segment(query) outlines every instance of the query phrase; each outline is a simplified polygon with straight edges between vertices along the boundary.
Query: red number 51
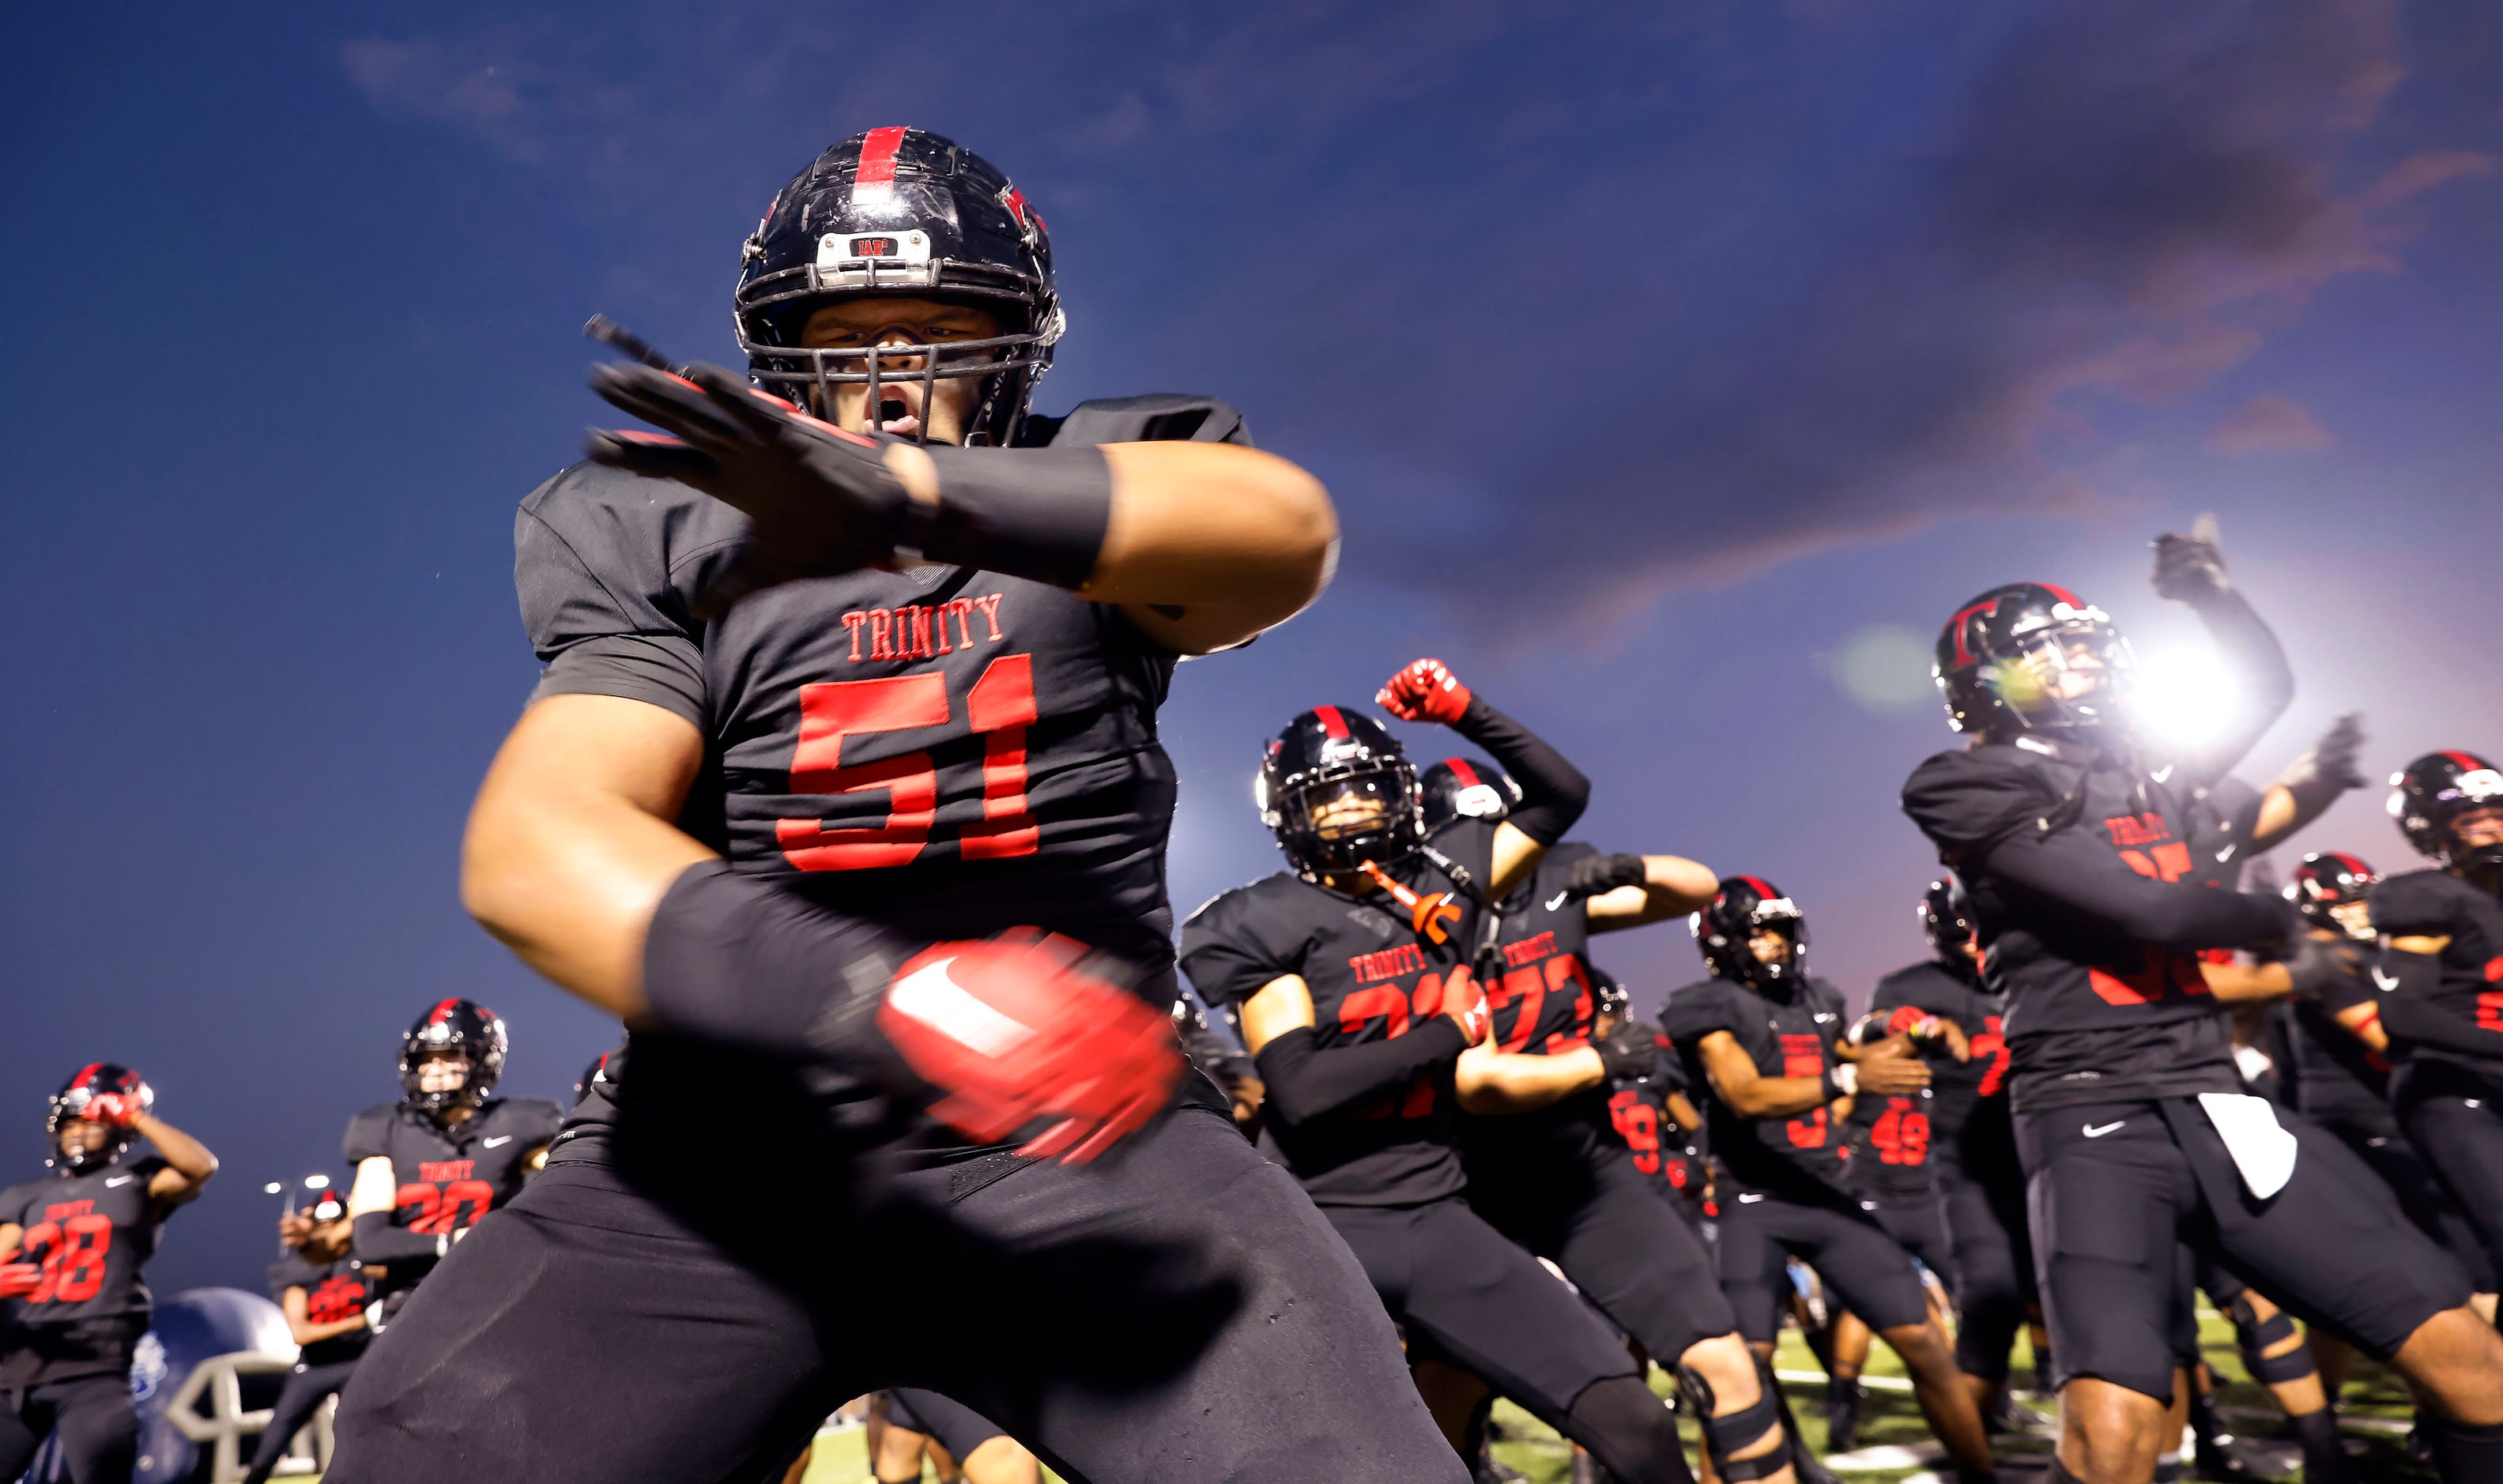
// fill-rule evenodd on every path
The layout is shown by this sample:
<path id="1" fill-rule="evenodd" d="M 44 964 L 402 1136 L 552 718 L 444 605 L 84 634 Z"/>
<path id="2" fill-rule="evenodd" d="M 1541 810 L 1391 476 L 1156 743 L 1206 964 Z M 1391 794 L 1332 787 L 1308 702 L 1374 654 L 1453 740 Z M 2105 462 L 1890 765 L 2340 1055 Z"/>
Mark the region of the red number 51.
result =
<path id="1" fill-rule="evenodd" d="M 789 777 L 793 793 L 843 794 L 882 788 L 889 792 L 889 817 L 880 827 L 833 829 L 816 820 L 781 820 L 775 833 L 786 859 L 800 870 L 846 870 L 902 866 L 915 859 L 928 842 L 937 808 L 938 774 L 928 752 L 915 752 L 865 764 L 843 766 L 840 758 L 844 737 L 944 725 L 952 719 L 943 672 L 802 686 L 800 734 Z M 1026 727 L 1038 721 L 1031 655 L 1010 655 L 991 660 L 966 696 L 971 730 L 984 737 L 982 779 L 983 819 L 960 835 L 960 851 L 967 860 L 1004 859 L 1035 854 L 1040 834 L 1027 801 Z"/>

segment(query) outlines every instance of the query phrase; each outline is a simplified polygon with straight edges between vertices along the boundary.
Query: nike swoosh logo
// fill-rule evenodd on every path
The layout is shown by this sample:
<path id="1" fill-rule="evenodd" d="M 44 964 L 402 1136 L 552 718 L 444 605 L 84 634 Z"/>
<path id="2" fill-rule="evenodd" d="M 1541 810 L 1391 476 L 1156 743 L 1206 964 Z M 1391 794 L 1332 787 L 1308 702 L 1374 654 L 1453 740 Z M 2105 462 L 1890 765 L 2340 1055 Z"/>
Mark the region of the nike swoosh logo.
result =
<path id="1" fill-rule="evenodd" d="M 508 1142 L 512 1139 L 513 1135 L 503 1135 L 486 1138 L 482 1140 L 482 1147 L 489 1148 L 495 1148 Z"/>
<path id="2" fill-rule="evenodd" d="M 1004 1015 L 955 983 L 948 972 L 954 961 L 953 956 L 925 965 L 896 982 L 887 993 L 886 1003 L 899 1013 L 923 1024 L 987 1058 L 1001 1058 L 1012 1052 L 1032 1038 L 1031 1029 Z"/>
<path id="3" fill-rule="evenodd" d="M 2394 977 L 2386 974 L 2376 964 L 2370 972 L 2377 989 L 2383 993 L 2394 992 L 2399 986 L 2399 981 Z"/>
<path id="4" fill-rule="evenodd" d="M 1740 1194 L 1737 1198 L 1740 1203 L 1754 1203 L 1764 1201 L 1767 1197 L 1761 1195 Z"/>
<path id="5" fill-rule="evenodd" d="M 108 1188 L 117 1187 L 130 1182 L 135 1179 L 135 1175 L 125 1175 L 108 1178 L 104 1183 Z"/>
<path id="6" fill-rule="evenodd" d="M 2102 1127 L 2090 1126 L 2082 1126 L 2082 1131 L 2085 1137 L 2096 1138 L 2106 1135 L 2124 1127 L 2127 1120 L 2121 1120 Z"/>
<path id="7" fill-rule="evenodd" d="M 1570 894 L 1569 892 L 1560 892 L 1557 895 L 1545 903 L 1545 909 L 1552 912 L 1560 909 Z"/>

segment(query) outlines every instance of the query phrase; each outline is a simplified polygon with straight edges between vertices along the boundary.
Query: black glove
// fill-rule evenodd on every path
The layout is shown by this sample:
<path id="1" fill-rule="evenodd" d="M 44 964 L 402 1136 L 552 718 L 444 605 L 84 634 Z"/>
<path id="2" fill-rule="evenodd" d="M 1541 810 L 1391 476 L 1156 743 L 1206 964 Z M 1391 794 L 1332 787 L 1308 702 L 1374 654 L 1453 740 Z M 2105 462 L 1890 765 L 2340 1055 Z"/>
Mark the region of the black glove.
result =
<path id="1" fill-rule="evenodd" d="M 2292 983 L 2292 995 L 2303 999 L 2319 999 L 2329 988 L 2354 978 L 2362 969 L 2362 958 L 2359 945 L 2346 941 L 2315 938 L 2306 933 L 2291 945 L 2291 953 L 2283 961 Z"/>
<path id="2" fill-rule="evenodd" d="M 2164 533 L 2152 543 L 2155 554 L 2153 585 L 2159 596 L 2197 605 L 2232 590 L 2217 543 L 2217 529 L 2212 516 L 2203 515 L 2194 523 L 2191 534 Z"/>
<path id="3" fill-rule="evenodd" d="M 1638 1020 L 1628 1019 L 1592 1043 L 1600 1058 L 1605 1075 L 1612 1080 L 1630 1080 L 1650 1075 L 1656 1068 L 1660 1039 L 1655 1028 Z"/>
<path id="4" fill-rule="evenodd" d="M 1647 867 L 1642 855 L 1618 854 L 1585 858 L 1574 861 L 1567 872 L 1566 889 L 1571 895 L 1584 897 L 1600 894 L 1624 887 L 1644 885 L 1647 880 Z"/>
<path id="5" fill-rule="evenodd" d="M 2358 756 L 2365 737 L 2359 712 L 2341 715 L 2307 753 L 2290 764 L 2276 781 L 2308 801 L 2320 790 L 2331 796 L 2365 786 L 2368 781 L 2360 772 Z"/>

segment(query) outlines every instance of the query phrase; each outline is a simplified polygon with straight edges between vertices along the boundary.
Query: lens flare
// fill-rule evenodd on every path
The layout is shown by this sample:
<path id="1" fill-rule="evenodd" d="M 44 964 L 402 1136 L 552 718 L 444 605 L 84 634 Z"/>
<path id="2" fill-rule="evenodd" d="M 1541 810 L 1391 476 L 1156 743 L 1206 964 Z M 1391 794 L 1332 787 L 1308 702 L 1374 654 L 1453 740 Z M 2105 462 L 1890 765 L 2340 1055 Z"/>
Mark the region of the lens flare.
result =
<path id="1" fill-rule="evenodd" d="M 2196 646 L 2140 653 L 2131 712 L 2136 730 L 2148 741 L 2176 751 L 2193 750 L 2219 738 L 2234 720 L 2243 700 L 2241 684 L 2230 668 L 2211 650 Z"/>

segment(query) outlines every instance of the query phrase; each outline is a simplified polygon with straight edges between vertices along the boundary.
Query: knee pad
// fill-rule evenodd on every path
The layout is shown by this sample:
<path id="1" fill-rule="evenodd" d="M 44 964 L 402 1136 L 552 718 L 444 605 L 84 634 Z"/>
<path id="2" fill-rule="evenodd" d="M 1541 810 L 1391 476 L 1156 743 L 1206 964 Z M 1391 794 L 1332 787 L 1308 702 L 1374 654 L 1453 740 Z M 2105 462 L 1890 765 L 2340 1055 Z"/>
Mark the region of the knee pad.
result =
<path id="1" fill-rule="evenodd" d="M 2264 1385 L 2278 1385 L 2302 1380 L 2316 1374 L 2315 1364 L 2308 1346 L 2299 1345 L 2287 1352 L 2273 1357 L 2265 1352 L 2298 1335 L 2296 1323 L 2282 1310 L 2264 1322 L 2254 1322 L 2249 1304 L 2238 1297 L 2230 1310 L 2242 1359 L 2254 1380 Z"/>
<path id="2" fill-rule="evenodd" d="M 1715 1416 L 1699 1404 L 1697 1421 L 1715 1469 L 1721 1478 L 1738 1484 L 1769 1476 L 1792 1463 L 1788 1434 L 1780 1430 L 1781 1418 L 1778 1399 L 1768 1390 L 1761 1390 L 1758 1402 L 1726 1416 Z M 1732 1453 L 1760 1441 L 1768 1431 L 1779 1433 L 1775 1448 L 1760 1457 L 1732 1461 Z M 1709 1389 L 1698 1376 L 1693 1379 L 1708 1400 Z"/>

